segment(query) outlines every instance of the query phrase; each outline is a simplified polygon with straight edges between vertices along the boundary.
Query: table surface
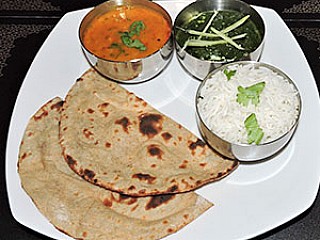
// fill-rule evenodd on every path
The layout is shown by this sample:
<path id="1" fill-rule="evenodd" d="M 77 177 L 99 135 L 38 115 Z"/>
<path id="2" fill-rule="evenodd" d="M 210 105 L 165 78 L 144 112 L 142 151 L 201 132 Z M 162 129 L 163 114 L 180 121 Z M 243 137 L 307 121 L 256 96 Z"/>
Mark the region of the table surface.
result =
<path id="1" fill-rule="evenodd" d="M 22 239 L 27 240 L 50 239 L 21 225 L 12 217 L 9 206 L 6 189 L 5 174 L 5 155 L 7 135 L 12 112 L 19 89 L 28 70 L 37 52 L 50 32 L 65 13 L 68 12 L 93 6 L 104 1 L 94 0 L 89 1 L 79 0 L 32 0 L 28 1 L 18 0 L 0 0 L 0 102 L 3 102 L 0 106 L 0 171 L 1 175 L 0 184 L 0 240 L 14 239 L 17 240 Z M 306 57 L 316 80 L 317 85 L 319 90 L 320 84 L 320 0 L 283 0 L 279 1 L 263 0 L 246 0 L 247 3 L 274 9 L 283 19 L 296 38 Z M 320 239 L 320 197 L 319 193 L 314 203 L 307 211 L 285 224 L 262 235 L 254 239 L 265 239 L 269 240 L 274 239 L 292 239 L 307 240 Z"/>

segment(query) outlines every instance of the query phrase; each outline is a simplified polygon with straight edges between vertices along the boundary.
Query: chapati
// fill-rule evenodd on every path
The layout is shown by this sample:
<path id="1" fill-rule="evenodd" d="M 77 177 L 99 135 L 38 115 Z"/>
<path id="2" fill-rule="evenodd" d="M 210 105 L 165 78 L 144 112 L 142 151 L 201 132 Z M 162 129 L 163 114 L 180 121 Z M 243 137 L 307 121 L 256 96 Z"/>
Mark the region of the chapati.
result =
<path id="1" fill-rule="evenodd" d="M 79 175 L 91 183 L 113 191 L 133 196 L 141 196 L 172 193 L 178 193 L 193 190 L 210 182 L 217 181 L 232 172 L 238 165 L 238 161 L 228 160 L 223 158 L 212 150 L 209 146 L 180 124 L 158 111 L 145 101 L 116 83 L 106 80 L 91 68 L 81 76 L 71 88 L 67 95 L 62 109 L 60 133 L 64 156 L 70 167 Z"/>
<path id="2" fill-rule="evenodd" d="M 54 98 L 39 109 L 30 120 L 24 134 L 20 147 L 18 169 L 22 186 L 29 195 L 42 214 L 58 229 L 76 239 L 158 239 L 178 231 L 213 205 L 207 200 L 193 192 L 181 194 L 161 195 L 145 197 L 132 197 L 113 192 L 94 185 L 84 180 L 71 170 L 64 159 L 59 141 L 59 125 L 62 102 L 61 98 Z"/>

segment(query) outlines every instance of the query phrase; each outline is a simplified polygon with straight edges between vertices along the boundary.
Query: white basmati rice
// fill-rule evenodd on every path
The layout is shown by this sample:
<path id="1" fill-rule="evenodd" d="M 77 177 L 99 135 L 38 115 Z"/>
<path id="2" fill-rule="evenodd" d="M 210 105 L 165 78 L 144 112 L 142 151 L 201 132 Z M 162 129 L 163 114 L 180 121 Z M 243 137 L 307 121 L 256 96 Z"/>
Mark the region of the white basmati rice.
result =
<path id="1" fill-rule="evenodd" d="M 270 142 L 278 138 L 292 128 L 298 118 L 300 105 L 299 94 L 294 85 L 282 76 L 268 68 L 262 67 L 257 68 L 252 64 L 244 65 L 230 65 L 227 70 L 236 70 L 236 74 L 228 81 L 226 76 L 223 72 L 223 70 L 219 71 L 206 81 L 201 90 L 198 100 L 198 111 L 202 119 L 209 129 L 221 138 L 232 143 L 247 143 L 247 133 L 244 124 L 245 119 L 252 113 L 255 113 L 259 126 L 264 131 L 264 136 L 260 143 Z M 238 90 L 238 86 L 247 87 L 260 82 L 266 82 L 265 87 L 260 95 L 260 103 L 256 106 L 250 103 L 248 106 L 243 106 L 236 101 Z"/>

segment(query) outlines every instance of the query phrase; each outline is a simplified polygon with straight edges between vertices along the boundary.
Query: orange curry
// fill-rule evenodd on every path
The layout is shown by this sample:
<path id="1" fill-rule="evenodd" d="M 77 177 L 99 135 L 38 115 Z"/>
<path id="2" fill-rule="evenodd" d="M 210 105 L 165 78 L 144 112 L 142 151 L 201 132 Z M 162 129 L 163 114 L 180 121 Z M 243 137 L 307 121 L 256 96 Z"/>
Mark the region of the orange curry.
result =
<path id="1" fill-rule="evenodd" d="M 84 35 L 83 43 L 87 49 L 98 57 L 114 61 L 126 61 L 136 59 L 143 58 L 159 50 L 167 41 L 171 33 L 171 28 L 168 22 L 160 13 L 142 6 L 120 6 L 94 19 L 88 27 Z"/>

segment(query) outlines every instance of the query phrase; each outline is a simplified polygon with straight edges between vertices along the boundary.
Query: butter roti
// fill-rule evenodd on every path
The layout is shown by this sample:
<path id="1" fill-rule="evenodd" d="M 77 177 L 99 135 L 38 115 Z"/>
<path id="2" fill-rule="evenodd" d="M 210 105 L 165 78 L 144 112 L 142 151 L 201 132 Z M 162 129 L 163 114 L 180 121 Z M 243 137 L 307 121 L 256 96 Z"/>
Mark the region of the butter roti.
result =
<path id="1" fill-rule="evenodd" d="M 85 181 L 70 169 L 63 158 L 61 146 L 59 142 L 59 124 L 62 102 L 60 98 L 56 98 L 46 104 L 31 118 L 27 127 L 20 147 L 18 168 L 22 186 L 45 217 L 59 230 L 77 239 L 142 239 L 158 239 L 177 231 L 197 217 L 213 205 L 200 196 L 192 192 L 181 194 L 162 195 L 146 197 L 130 197 L 106 190 Z"/>
<path id="2" fill-rule="evenodd" d="M 63 150 L 65 158 L 70 167 L 83 178 L 92 183 L 111 190 L 134 196 L 141 196 L 170 193 L 186 192 L 222 178 L 236 168 L 237 162 L 224 159 L 216 154 L 202 141 L 182 126 L 158 111 L 134 94 L 129 92 L 116 83 L 106 80 L 94 71 L 90 69 L 73 85 L 66 97 L 62 112 L 60 131 Z"/>

